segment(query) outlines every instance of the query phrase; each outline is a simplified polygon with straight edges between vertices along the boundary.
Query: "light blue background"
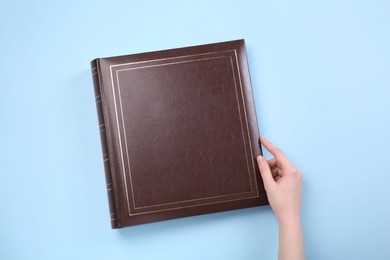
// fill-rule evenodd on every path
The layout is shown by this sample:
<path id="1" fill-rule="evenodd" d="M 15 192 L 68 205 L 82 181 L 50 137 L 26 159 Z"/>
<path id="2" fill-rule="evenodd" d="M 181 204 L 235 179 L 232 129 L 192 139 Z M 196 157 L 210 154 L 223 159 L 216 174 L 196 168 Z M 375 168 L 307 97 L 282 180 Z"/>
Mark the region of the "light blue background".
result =
<path id="1" fill-rule="evenodd" d="M 111 231 L 94 95 L 89 63 L 93 58 L 142 52 L 245 38 L 246 42 L 256 106 L 261 133 L 281 148 L 304 174 L 302 214 L 307 259 L 390 259 L 390 26 L 390 1 L 112 1 L 4 1 L 0 2 L 0 171 L 0 259 L 277 259 L 278 235 L 277 223 L 270 207 L 260 207 L 149 224 Z"/>

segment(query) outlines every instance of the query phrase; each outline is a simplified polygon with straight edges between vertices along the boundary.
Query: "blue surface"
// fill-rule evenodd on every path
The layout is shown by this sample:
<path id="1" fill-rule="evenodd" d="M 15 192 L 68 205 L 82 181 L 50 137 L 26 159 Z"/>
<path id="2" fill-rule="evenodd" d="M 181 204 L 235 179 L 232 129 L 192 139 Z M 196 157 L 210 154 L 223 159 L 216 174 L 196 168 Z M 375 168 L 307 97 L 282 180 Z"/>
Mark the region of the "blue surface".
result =
<path id="1" fill-rule="evenodd" d="M 262 134 L 281 147 L 304 174 L 302 217 L 307 258 L 319 260 L 340 259 L 390 259 L 390 31 L 390 1 L 121 1 L 0 1 L 0 120 L 0 259 L 277 259 L 278 235 L 277 221 L 269 207 L 247 209 L 149 224 L 111 231 L 110 226 L 99 133 L 89 61 L 93 58 L 141 52 L 245 38 L 247 46 L 258 119 Z"/>

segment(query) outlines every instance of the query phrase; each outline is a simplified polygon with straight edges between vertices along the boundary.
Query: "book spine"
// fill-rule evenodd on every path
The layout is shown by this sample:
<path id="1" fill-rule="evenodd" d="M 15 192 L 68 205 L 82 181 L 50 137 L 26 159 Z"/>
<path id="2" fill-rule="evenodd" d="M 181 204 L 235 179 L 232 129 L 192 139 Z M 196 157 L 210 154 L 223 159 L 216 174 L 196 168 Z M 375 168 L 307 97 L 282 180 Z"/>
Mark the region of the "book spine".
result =
<path id="1" fill-rule="evenodd" d="M 104 167 L 106 180 L 106 185 L 108 196 L 111 224 L 112 228 L 116 228 L 120 227 L 119 217 L 117 213 L 117 209 L 115 199 L 115 187 L 113 183 L 110 161 L 110 155 L 108 147 L 108 143 L 106 129 L 106 124 L 104 116 L 104 109 L 102 96 L 101 83 L 101 77 L 99 74 L 99 66 L 98 59 L 96 59 L 91 62 L 91 66 L 95 97 L 97 111 L 99 126 L 101 141 L 103 156 Z"/>

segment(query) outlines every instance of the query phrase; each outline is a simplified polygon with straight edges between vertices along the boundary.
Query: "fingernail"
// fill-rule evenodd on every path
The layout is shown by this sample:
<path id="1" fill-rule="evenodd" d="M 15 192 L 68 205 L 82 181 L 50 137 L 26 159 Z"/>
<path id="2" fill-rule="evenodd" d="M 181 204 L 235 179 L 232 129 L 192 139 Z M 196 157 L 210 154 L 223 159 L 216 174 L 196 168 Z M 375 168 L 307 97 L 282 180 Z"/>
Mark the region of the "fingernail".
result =
<path id="1" fill-rule="evenodd" d="M 260 156 L 257 156 L 257 160 L 260 164 L 262 161 L 262 156 L 258 155 Z"/>

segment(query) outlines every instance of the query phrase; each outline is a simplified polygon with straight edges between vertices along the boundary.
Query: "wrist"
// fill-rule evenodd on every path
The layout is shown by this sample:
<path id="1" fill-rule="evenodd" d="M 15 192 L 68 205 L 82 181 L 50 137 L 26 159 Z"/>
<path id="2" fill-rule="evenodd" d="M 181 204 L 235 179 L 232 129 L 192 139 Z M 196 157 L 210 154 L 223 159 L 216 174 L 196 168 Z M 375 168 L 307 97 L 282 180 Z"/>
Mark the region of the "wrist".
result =
<path id="1" fill-rule="evenodd" d="M 280 226 L 287 226 L 285 227 L 294 226 L 299 226 L 301 225 L 300 218 L 300 214 L 298 213 L 294 213 L 296 214 L 286 214 L 279 216 L 277 216 L 278 222 Z"/>

